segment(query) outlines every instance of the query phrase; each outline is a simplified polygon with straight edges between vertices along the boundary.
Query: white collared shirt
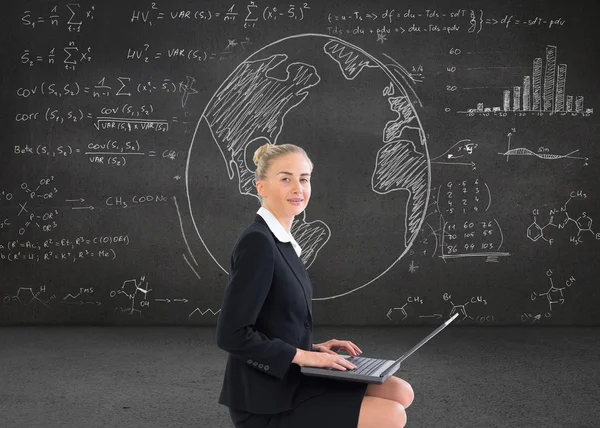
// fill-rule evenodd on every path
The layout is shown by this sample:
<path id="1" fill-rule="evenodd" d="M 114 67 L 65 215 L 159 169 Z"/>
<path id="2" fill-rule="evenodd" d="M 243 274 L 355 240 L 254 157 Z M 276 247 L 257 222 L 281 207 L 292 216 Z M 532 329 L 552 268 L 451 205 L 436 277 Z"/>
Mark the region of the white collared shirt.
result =
<path id="1" fill-rule="evenodd" d="M 262 206 L 257 212 L 265 221 L 271 231 L 280 242 L 291 242 L 292 245 L 298 257 L 300 257 L 302 250 L 298 243 L 295 240 L 283 227 L 271 212 Z"/>

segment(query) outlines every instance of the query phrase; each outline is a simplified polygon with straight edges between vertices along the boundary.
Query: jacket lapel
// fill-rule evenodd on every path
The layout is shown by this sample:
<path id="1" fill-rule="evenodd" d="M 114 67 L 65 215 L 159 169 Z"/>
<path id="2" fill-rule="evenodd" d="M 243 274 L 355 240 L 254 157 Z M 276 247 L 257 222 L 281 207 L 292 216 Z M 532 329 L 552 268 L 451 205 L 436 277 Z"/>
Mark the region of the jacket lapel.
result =
<path id="1" fill-rule="evenodd" d="M 272 235 L 280 252 L 290 268 L 298 280 L 303 290 L 307 307 L 312 320 L 312 287 L 307 273 L 301 259 L 297 255 L 291 243 L 280 242 L 272 233 L 269 228 L 269 231 Z M 268 226 L 264 220 L 260 215 L 256 215 L 255 221 L 260 223 L 268 229 Z"/>
<path id="2" fill-rule="evenodd" d="M 304 293 L 306 303 L 312 319 L 312 291 L 309 278 L 303 265 L 301 260 L 297 255 L 291 243 L 283 243 L 276 240 L 276 245 L 301 285 Z"/>

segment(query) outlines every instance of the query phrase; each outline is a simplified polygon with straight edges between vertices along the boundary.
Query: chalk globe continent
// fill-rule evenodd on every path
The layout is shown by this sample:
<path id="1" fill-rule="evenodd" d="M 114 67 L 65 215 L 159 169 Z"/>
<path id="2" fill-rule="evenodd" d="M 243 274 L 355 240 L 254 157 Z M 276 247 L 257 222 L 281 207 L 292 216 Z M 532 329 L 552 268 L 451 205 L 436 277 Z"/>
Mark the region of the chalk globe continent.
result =
<path id="1" fill-rule="evenodd" d="M 383 62 L 357 47 L 337 38 L 318 34 L 307 34 L 282 39 L 259 50 L 238 66 L 224 81 L 207 104 L 198 123 L 189 149 L 186 181 L 189 207 L 196 237 L 219 268 L 228 272 L 231 250 L 237 236 L 249 223 L 260 206 L 255 187 L 253 153 L 261 144 L 295 144 L 304 148 L 315 165 L 312 178 L 312 196 L 306 211 L 295 219 L 291 233 L 303 248 L 302 259 L 310 273 L 315 299 L 335 298 L 354 292 L 383 277 L 409 250 L 421 227 L 427 208 L 430 180 L 429 158 L 425 135 L 407 87 L 402 84 L 401 69 L 398 64 Z"/>

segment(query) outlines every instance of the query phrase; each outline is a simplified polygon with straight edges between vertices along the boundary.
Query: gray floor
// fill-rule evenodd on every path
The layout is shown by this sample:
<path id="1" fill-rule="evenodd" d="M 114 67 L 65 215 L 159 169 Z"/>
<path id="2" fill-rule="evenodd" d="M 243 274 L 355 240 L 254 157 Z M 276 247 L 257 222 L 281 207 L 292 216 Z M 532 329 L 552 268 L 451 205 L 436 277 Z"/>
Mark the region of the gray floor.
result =
<path id="1" fill-rule="evenodd" d="M 213 344 L 214 328 L 162 327 L 0 327 L 0 426 L 4 428 L 103 427 L 195 427 L 208 428 L 231 427 L 226 408 L 217 404 L 226 355 Z M 600 328 L 510 327 L 475 327 L 451 326 L 407 360 L 397 375 L 411 383 L 416 393 L 415 401 L 408 411 L 408 427 L 463 428 L 512 427 L 543 428 L 600 428 Z M 365 356 L 394 357 L 411 346 L 432 329 L 423 327 L 315 327 L 315 343 L 332 338 L 353 340 L 363 351 Z"/>

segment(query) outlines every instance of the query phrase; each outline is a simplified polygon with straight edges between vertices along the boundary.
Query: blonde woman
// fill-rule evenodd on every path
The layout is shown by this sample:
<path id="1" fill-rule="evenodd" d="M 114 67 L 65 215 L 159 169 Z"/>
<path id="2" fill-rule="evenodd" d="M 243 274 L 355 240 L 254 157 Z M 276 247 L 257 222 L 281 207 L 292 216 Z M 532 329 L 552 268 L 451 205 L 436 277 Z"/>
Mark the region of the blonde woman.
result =
<path id="1" fill-rule="evenodd" d="M 300 366 L 324 367 L 339 370 L 353 369 L 353 365 L 336 353 L 343 350 L 353 357 L 362 351 L 351 341 L 333 339 L 320 344 L 312 344 L 312 286 L 307 272 L 300 258 L 302 250 L 291 235 L 291 227 L 295 216 L 301 214 L 310 200 L 313 165 L 303 148 L 290 144 L 278 145 L 265 144 L 256 150 L 253 161 L 256 165 L 256 188 L 261 204 L 254 221 L 239 236 L 232 251 L 229 281 L 225 290 L 217 327 L 217 345 L 229 353 L 219 403 L 228 406 L 235 428 L 318 428 L 403 428 L 406 422 L 405 408 L 411 404 L 414 396 L 411 386 L 405 381 L 393 376 L 381 385 L 375 385 L 302 376 Z"/>

